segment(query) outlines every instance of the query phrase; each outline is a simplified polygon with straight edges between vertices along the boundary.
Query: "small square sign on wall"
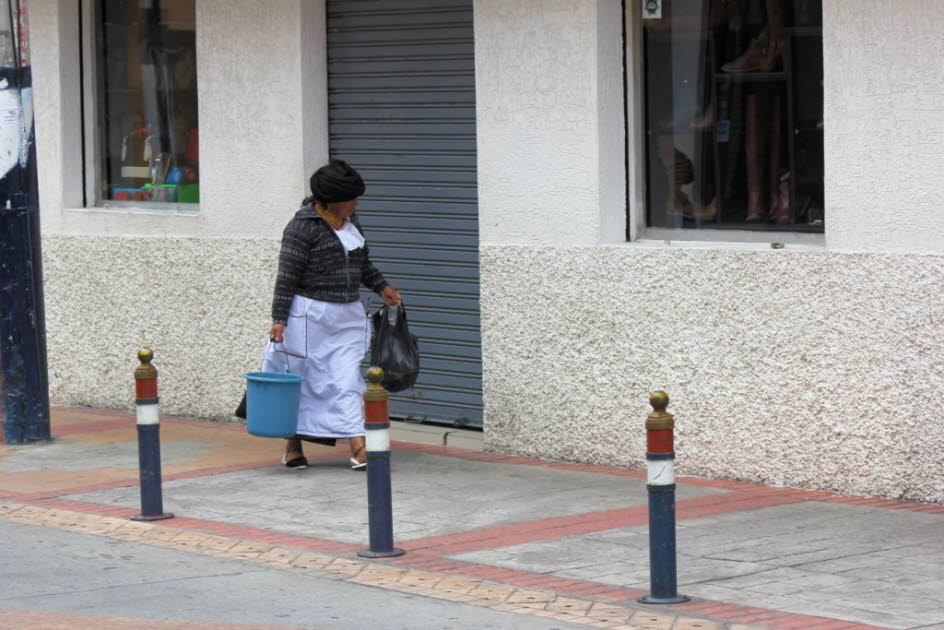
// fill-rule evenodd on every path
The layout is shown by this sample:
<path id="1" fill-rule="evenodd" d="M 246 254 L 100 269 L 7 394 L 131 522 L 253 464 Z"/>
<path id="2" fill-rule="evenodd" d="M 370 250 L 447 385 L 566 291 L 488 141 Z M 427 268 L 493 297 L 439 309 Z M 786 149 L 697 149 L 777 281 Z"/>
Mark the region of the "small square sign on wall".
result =
<path id="1" fill-rule="evenodd" d="M 641 0 L 642 6 L 642 15 L 643 19 L 662 19 L 662 10 L 663 0 Z"/>

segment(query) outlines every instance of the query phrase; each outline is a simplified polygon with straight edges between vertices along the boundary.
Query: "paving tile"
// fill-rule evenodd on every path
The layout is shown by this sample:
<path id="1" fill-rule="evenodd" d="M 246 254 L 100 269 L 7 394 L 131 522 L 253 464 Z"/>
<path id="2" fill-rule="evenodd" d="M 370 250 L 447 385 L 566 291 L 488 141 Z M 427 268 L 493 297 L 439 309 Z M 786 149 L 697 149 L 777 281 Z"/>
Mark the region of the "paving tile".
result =
<path id="1" fill-rule="evenodd" d="M 497 602 L 504 602 L 516 589 L 510 586 L 484 585 L 481 584 L 466 594 L 472 599 L 476 599 Z"/>
<path id="2" fill-rule="evenodd" d="M 592 601 L 563 597 L 557 597 L 547 605 L 547 610 L 558 610 L 568 612 L 574 612 L 584 614 L 589 611 L 593 603 Z"/>
<path id="3" fill-rule="evenodd" d="M 672 630 L 723 630 L 723 626 L 721 623 L 697 619 L 686 619 L 678 618 L 672 628 Z"/>
<path id="4" fill-rule="evenodd" d="M 593 604 L 590 610 L 586 613 L 588 617 L 599 619 L 600 621 L 609 622 L 622 623 L 627 621 L 634 611 L 625 607 L 608 604 L 598 602 Z"/>
<path id="5" fill-rule="evenodd" d="M 324 570 L 329 572 L 347 576 L 354 576 L 364 569 L 365 563 L 355 561 L 342 558 L 337 558 L 324 567 Z"/>
<path id="6" fill-rule="evenodd" d="M 243 555 L 247 556 L 258 557 L 272 549 L 271 545 L 243 541 L 237 544 L 227 552 L 235 556 Z"/>
<path id="7" fill-rule="evenodd" d="M 645 611 L 637 611 L 630 619 L 630 625 L 645 630 L 670 630 L 675 622 L 675 615 L 653 613 Z"/>
<path id="8" fill-rule="evenodd" d="M 438 583 L 444 579 L 444 575 L 419 571 L 409 571 L 401 576 L 398 583 L 427 588 L 434 588 Z"/>
<path id="9" fill-rule="evenodd" d="M 179 530 L 160 527 L 156 527 L 143 533 L 141 539 L 154 542 L 159 541 L 169 541 L 176 537 L 181 532 Z"/>
<path id="10" fill-rule="evenodd" d="M 478 588 L 480 584 L 478 581 L 461 578 L 446 577 L 435 586 L 436 591 L 445 591 L 462 594 L 466 594 Z"/>
<path id="11" fill-rule="evenodd" d="M 279 547 L 274 547 L 267 552 L 259 556 L 259 560 L 261 561 L 280 564 L 292 564 L 293 562 L 300 554 L 299 552 Z"/>

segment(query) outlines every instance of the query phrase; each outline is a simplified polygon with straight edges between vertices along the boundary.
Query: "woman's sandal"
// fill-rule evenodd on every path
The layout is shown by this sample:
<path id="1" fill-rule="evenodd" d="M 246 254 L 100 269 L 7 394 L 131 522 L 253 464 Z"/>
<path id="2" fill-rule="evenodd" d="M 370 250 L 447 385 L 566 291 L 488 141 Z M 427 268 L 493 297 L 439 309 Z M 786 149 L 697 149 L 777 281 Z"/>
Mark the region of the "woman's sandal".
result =
<path id="1" fill-rule="evenodd" d="M 354 454 L 354 457 L 350 457 L 351 469 L 354 470 L 365 470 L 367 466 L 366 460 L 363 462 L 359 462 L 356 458 L 361 452 L 365 450 L 365 446 L 361 446 Z"/>
<path id="2" fill-rule="evenodd" d="M 287 448 L 281 462 L 288 468 L 293 469 L 304 469 L 308 467 L 308 462 L 301 449 L 301 442 L 296 439 L 295 443 L 297 447 L 293 448 L 288 448 L 292 444 L 292 440 L 288 440 Z"/>
<path id="3" fill-rule="evenodd" d="M 308 465 L 308 461 L 304 455 L 300 455 L 291 459 L 288 459 L 288 455 L 284 455 L 282 459 L 282 463 L 288 468 L 293 469 L 305 469 Z"/>

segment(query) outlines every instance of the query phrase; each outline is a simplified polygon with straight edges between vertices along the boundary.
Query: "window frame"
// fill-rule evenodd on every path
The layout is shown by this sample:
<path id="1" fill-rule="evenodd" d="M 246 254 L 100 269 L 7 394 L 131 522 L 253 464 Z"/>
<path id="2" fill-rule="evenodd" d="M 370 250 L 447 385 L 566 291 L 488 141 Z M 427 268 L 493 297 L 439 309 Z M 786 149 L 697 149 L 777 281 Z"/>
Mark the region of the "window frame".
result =
<path id="1" fill-rule="evenodd" d="M 193 203 L 104 199 L 100 185 L 102 169 L 102 150 L 98 95 L 103 88 L 97 52 L 98 22 L 98 6 L 101 0 L 79 0 L 80 88 L 82 167 L 82 208 L 124 210 L 146 213 L 194 215 L 199 212 L 201 203 Z M 198 104 L 199 108 L 199 72 L 197 72 Z"/>
<path id="2" fill-rule="evenodd" d="M 627 241 L 671 242 L 766 243 L 773 245 L 793 244 L 820 248 L 826 246 L 826 224 L 821 232 L 806 232 L 787 230 L 739 230 L 735 229 L 651 227 L 647 222 L 648 209 L 647 134 L 645 111 L 645 80 L 643 22 L 640 0 L 624 0 L 625 61 L 624 65 L 626 142 L 628 154 L 627 159 Z M 824 200 L 823 214 L 828 215 L 828 194 Z M 824 180 L 828 168 L 825 163 L 829 156 L 824 156 Z M 824 90 L 826 80 L 824 67 Z"/>

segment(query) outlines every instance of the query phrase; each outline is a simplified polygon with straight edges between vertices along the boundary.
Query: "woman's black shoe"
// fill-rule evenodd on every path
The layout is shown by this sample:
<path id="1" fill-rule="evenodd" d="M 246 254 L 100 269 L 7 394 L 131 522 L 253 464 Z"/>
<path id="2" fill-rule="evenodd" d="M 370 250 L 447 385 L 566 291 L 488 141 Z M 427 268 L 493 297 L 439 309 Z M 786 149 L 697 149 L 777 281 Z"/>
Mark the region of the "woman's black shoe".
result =
<path id="1" fill-rule="evenodd" d="M 295 469 L 302 469 L 307 468 L 308 464 L 307 460 L 304 456 L 300 456 L 287 460 L 284 456 L 282 461 L 284 465 L 288 468 Z"/>

